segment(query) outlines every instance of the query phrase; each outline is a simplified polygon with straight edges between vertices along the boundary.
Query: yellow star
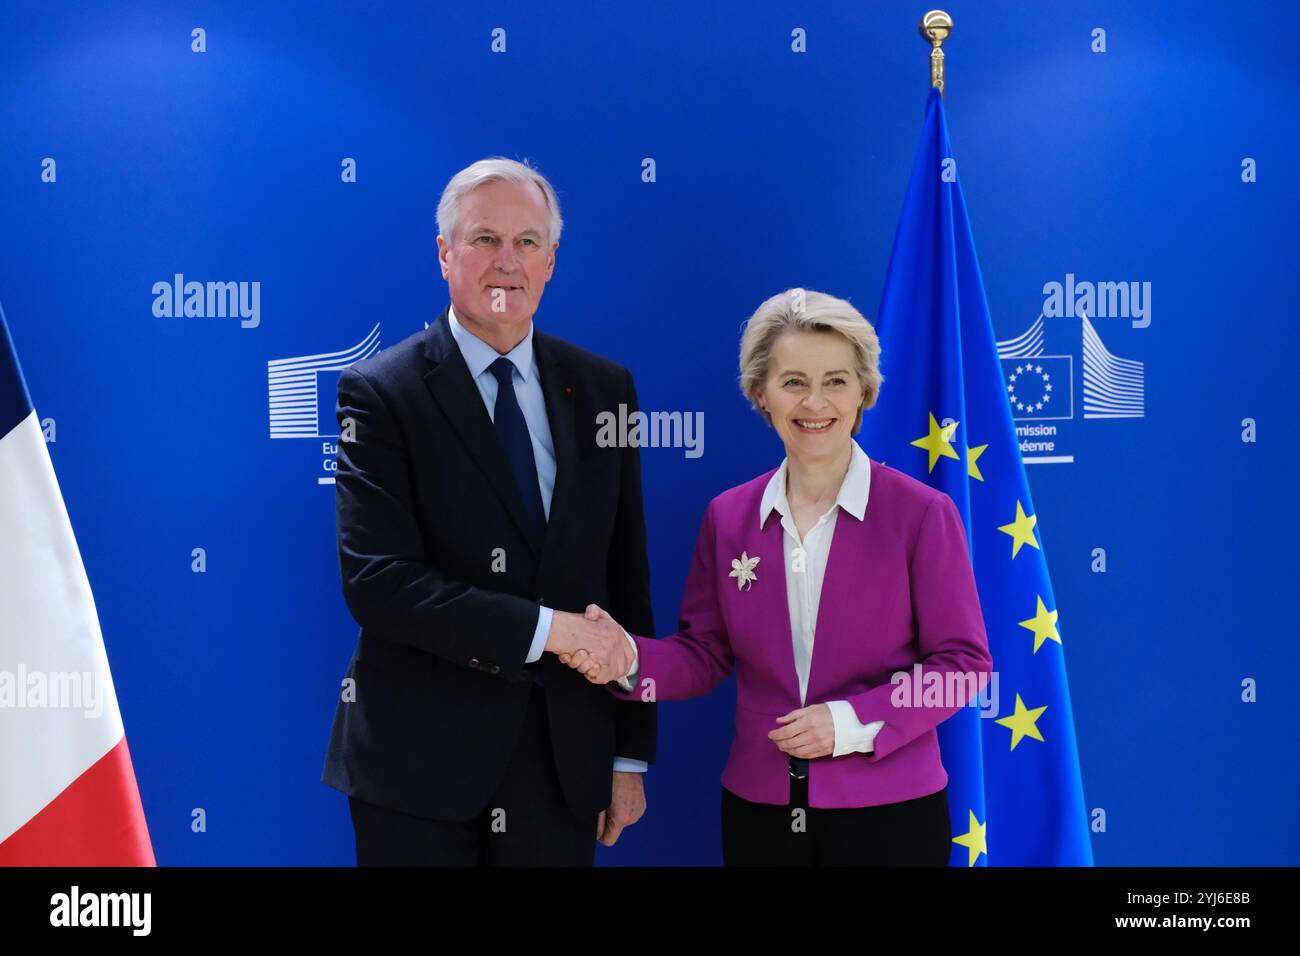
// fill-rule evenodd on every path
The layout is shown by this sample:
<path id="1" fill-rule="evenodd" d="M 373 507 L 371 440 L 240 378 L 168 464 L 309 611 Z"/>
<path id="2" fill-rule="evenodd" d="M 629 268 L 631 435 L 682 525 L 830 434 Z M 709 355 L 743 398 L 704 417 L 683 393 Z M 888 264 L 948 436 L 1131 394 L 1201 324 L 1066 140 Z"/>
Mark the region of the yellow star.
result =
<path id="1" fill-rule="evenodd" d="M 927 436 L 913 441 L 911 445 L 925 449 L 929 455 L 929 471 L 932 471 L 940 456 L 959 459 L 958 455 L 952 446 L 951 440 L 959 423 L 955 422 L 945 427 L 940 426 L 931 412 L 929 418 L 929 432 Z"/>
<path id="2" fill-rule="evenodd" d="M 1016 506 L 1016 520 L 1008 525 L 999 526 L 998 530 L 1002 531 L 1012 536 L 1013 540 L 1013 560 L 1017 555 L 1022 545 L 1028 544 L 1037 549 L 1041 550 L 1033 531 L 1037 519 L 1036 515 L 1026 516 L 1020 503 L 1017 499 Z"/>
<path id="3" fill-rule="evenodd" d="M 968 867 L 974 867 L 981 853 L 987 855 L 986 829 L 987 824 L 980 824 L 972 809 L 969 813 L 969 832 L 952 838 L 952 842 L 967 848 L 969 858 Z"/>
<path id="4" fill-rule="evenodd" d="M 1060 644 L 1061 640 L 1057 627 L 1058 610 L 1048 612 L 1040 595 L 1037 599 L 1037 609 L 1035 617 L 1018 624 L 1034 633 L 1035 641 L 1033 652 L 1036 653 L 1045 640 L 1051 639 Z"/>
<path id="5" fill-rule="evenodd" d="M 1047 708 L 1046 706 L 1032 709 L 1026 708 L 1019 694 L 1016 694 L 1015 711 L 1011 716 L 998 719 L 994 722 L 1012 730 L 1012 738 L 1010 748 L 1013 752 L 1021 739 L 1027 736 L 1042 742 L 1044 739 L 1036 726 L 1036 721 Z"/>
<path id="6" fill-rule="evenodd" d="M 967 456 L 968 472 L 969 476 L 981 481 L 984 480 L 977 464 L 977 460 L 988 447 L 988 444 L 971 448 L 967 447 Z"/>

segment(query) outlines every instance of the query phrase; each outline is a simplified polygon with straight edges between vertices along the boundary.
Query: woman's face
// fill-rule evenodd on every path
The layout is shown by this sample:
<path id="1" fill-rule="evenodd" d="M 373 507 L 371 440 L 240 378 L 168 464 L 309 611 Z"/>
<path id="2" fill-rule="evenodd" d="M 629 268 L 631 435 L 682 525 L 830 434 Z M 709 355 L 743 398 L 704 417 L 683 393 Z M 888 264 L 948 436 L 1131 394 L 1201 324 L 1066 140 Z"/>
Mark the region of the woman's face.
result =
<path id="1" fill-rule="evenodd" d="M 795 330 L 783 333 L 773 344 L 768 376 L 758 396 L 759 405 L 767 411 L 785 446 L 787 456 L 807 462 L 835 461 L 844 453 L 865 394 L 856 371 L 853 346 L 842 336 L 832 332 Z"/>

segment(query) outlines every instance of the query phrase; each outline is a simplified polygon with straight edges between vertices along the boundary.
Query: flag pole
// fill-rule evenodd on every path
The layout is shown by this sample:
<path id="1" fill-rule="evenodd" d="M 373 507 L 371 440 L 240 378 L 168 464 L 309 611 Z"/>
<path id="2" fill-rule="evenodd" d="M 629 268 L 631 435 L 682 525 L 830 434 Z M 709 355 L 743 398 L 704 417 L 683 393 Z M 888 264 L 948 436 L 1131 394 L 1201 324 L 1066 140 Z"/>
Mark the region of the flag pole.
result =
<path id="1" fill-rule="evenodd" d="M 923 15 L 919 25 L 920 36 L 932 45 L 930 61 L 931 86 L 938 89 L 942 97 L 944 91 L 944 55 L 940 46 L 952 32 L 953 24 L 952 18 L 947 12 L 940 10 L 931 10 Z"/>

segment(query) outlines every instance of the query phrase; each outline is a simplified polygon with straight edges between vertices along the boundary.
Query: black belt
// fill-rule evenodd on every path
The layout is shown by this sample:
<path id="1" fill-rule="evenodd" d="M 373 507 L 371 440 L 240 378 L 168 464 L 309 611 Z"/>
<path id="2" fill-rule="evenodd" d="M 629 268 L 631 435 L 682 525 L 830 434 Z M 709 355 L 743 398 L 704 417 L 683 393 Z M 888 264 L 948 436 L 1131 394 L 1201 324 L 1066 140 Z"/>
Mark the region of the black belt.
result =
<path id="1" fill-rule="evenodd" d="M 791 756 L 789 759 L 789 772 L 791 777 L 798 780 L 808 779 L 809 762 L 807 758 L 799 758 Z"/>

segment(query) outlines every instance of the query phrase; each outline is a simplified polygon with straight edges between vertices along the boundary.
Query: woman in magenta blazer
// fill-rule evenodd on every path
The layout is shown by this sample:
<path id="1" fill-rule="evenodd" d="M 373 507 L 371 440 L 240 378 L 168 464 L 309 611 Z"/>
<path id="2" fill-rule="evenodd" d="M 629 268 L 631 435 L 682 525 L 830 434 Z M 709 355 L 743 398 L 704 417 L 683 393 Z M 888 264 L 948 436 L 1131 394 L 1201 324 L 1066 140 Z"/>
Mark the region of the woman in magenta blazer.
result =
<path id="1" fill-rule="evenodd" d="M 765 301 L 745 325 L 740 357 L 742 390 L 782 439 L 787 457 L 781 466 L 716 496 L 704 515 L 681 605 L 679 632 L 668 637 L 634 636 L 634 668 L 611 691 L 661 701 L 705 695 L 734 670 L 737 676 L 735 735 L 722 777 L 722 832 L 725 864 L 946 865 L 951 849 L 949 813 L 936 727 L 973 696 L 992 668 L 962 519 L 949 496 L 869 458 L 853 438 L 881 388 L 878 339 L 870 323 L 847 301 L 795 288 Z M 584 651 L 561 658 L 595 682 L 612 680 Z M 944 700 L 922 700 L 916 665 L 923 675 L 939 675 Z"/>

